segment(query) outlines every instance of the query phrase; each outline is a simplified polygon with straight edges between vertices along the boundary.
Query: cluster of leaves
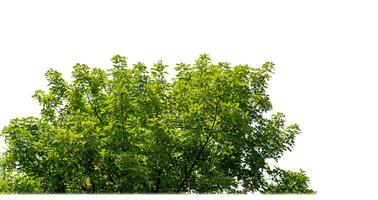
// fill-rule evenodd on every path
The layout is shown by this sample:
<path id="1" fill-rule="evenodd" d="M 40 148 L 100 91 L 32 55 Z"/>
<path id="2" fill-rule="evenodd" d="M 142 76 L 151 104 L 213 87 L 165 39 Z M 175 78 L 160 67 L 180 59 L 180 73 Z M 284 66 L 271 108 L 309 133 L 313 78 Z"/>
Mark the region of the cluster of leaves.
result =
<path id="1" fill-rule="evenodd" d="M 289 170 L 287 171 L 277 168 L 272 171 L 273 177 L 273 183 L 268 185 L 269 186 L 265 189 L 264 193 L 283 194 L 293 194 L 297 193 L 302 194 L 310 194 L 317 193 L 313 190 L 311 188 L 310 190 L 308 185 L 310 180 L 309 181 L 309 177 L 306 176 L 304 171 L 302 169 L 298 172 L 294 172 Z"/>
<path id="2" fill-rule="evenodd" d="M 9 193 L 225 193 L 266 192 L 270 193 L 293 192 L 307 193 L 312 190 L 295 190 L 297 182 L 306 188 L 308 179 L 302 172 L 299 178 L 291 172 L 276 173 L 266 161 L 273 159 L 277 160 L 293 147 L 295 138 L 300 131 L 298 125 L 285 125 L 283 113 L 266 114 L 273 108 L 266 91 L 274 64 L 269 62 L 258 68 L 253 68 L 247 65 L 232 66 L 224 62 L 213 64 L 208 55 L 203 54 L 192 65 L 181 63 L 175 67 L 177 74 L 171 81 L 166 78 L 166 66 L 161 61 L 155 64 L 149 70 L 142 62 L 129 66 L 126 58 L 118 55 L 112 58 L 114 65 L 107 71 L 82 64 L 74 65 L 72 74 L 73 82 L 67 83 L 60 72 L 51 69 L 46 72 L 49 91 L 37 90 L 33 97 L 37 99 L 42 108 L 40 118 L 31 117 L 12 120 L 3 130 L 1 135 L 5 137 L 7 149 L 1 158 L 0 192 Z M 278 186 L 270 184 L 268 180 L 283 174 L 281 179 L 275 179 Z M 302 179 L 307 183 L 302 184 Z"/>

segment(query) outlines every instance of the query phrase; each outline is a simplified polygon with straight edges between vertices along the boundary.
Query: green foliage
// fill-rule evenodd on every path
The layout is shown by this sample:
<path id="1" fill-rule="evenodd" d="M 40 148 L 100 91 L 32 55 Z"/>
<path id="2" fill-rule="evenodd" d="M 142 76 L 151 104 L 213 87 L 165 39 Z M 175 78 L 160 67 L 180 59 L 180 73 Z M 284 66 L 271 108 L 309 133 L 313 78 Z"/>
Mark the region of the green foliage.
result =
<path id="1" fill-rule="evenodd" d="M 294 192 L 307 193 L 308 177 L 302 173 L 288 172 L 278 173 L 266 162 L 270 159 L 279 160 L 285 151 L 290 151 L 293 146 L 296 135 L 300 133 L 299 125 L 285 125 L 283 113 L 267 114 L 273 108 L 266 90 L 274 65 L 269 62 L 258 68 L 253 68 L 247 65 L 232 66 L 228 63 L 221 62 L 214 64 L 208 55 L 203 54 L 192 65 L 181 63 L 176 66 L 177 76 L 170 81 L 165 78 L 167 66 L 160 61 L 149 69 L 142 62 L 129 66 L 126 58 L 118 55 L 112 58 L 113 66 L 107 71 L 76 63 L 72 72 L 73 81 L 69 84 L 62 78 L 62 74 L 52 69 L 47 71 L 48 91 L 37 90 L 33 96 L 41 105 L 41 116 L 37 118 L 31 117 L 12 120 L 3 130 L 1 135 L 5 137 L 7 149 L 1 158 L 2 173 L 0 177 L 0 191 L 4 193 L 197 193 Z M 268 182 L 272 177 L 277 185 Z"/>
<path id="2" fill-rule="evenodd" d="M 5 176 L 3 175 L 2 179 L 0 179 L 0 193 L 30 193 L 39 193 L 43 192 L 41 189 L 41 185 L 38 179 L 39 178 L 35 178 L 29 177 L 21 173 L 17 173 L 19 174 L 9 174 Z"/>
<path id="3" fill-rule="evenodd" d="M 277 194 L 291 194 L 295 193 L 306 194 L 310 194 L 317 193 L 313 190 L 308 188 L 309 181 L 309 177 L 306 176 L 304 171 L 300 170 L 299 172 L 285 171 L 281 169 L 276 169 L 271 172 L 276 176 L 273 177 L 274 183 L 268 185 L 268 186 L 264 192 L 264 193 Z"/>

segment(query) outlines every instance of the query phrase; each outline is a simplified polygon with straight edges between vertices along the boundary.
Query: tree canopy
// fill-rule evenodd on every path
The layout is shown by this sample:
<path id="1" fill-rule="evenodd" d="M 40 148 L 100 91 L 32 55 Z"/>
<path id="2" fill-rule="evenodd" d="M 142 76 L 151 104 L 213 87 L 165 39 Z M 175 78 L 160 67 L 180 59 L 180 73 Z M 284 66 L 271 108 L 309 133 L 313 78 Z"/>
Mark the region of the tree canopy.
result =
<path id="1" fill-rule="evenodd" d="M 272 104 L 266 91 L 274 66 L 270 61 L 257 69 L 247 65 L 233 65 L 225 62 L 213 63 L 208 55 L 203 54 L 192 64 L 179 63 L 174 67 L 176 76 L 170 80 L 166 76 L 167 65 L 160 61 L 149 68 L 141 62 L 129 66 L 126 57 L 117 55 L 112 58 L 113 66 L 107 70 L 91 68 L 84 64 L 77 64 L 73 67 L 72 76 L 73 80 L 69 83 L 65 81 L 61 73 L 51 68 L 45 74 L 48 83 L 48 91 L 37 90 L 33 96 L 39 102 L 41 109 L 40 117 L 14 118 L 2 131 L 1 135 L 5 138 L 7 149 L 1 157 L 0 192 L 5 193 L 243 193 L 250 192 L 273 193 L 314 193 L 308 186 L 309 179 L 303 171 L 297 172 L 285 171 L 269 164 L 270 160 L 279 160 L 285 152 L 292 149 L 296 136 L 301 131 L 297 124 L 286 125 L 283 113 L 271 113 Z"/>

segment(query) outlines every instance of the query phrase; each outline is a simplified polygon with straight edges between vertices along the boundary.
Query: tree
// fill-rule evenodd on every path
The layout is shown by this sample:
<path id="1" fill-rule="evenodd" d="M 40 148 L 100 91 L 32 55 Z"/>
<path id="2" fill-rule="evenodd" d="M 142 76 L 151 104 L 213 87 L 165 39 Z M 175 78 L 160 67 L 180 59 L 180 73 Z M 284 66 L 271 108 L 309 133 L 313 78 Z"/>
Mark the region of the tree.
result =
<path id="1" fill-rule="evenodd" d="M 269 160 L 279 160 L 285 151 L 290 151 L 293 146 L 296 135 L 300 133 L 299 125 L 285 125 L 283 113 L 267 114 L 273 108 L 266 90 L 274 65 L 268 62 L 259 68 L 253 68 L 247 65 L 232 66 L 227 62 L 212 63 L 208 55 L 203 54 L 192 65 L 180 63 L 175 68 L 177 74 L 171 81 L 166 78 L 166 66 L 160 60 L 150 69 L 140 62 L 128 67 L 127 58 L 117 55 L 112 58 L 113 66 L 107 71 L 82 64 L 75 64 L 72 72 L 73 82 L 67 83 L 59 72 L 50 68 L 45 74 L 49 87 L 48 91 L 37 90 L 33 96 L 41 105 L 41 114 L 39 118 L 33 117 L 14 119 L 3 129 L 2 134 L 7 144 L 7 149 L 1 158 L 2 173 L 0 179 L 0 191 L 6 193 L 198 193 L 288 192 L 274 188 L 269 180 L 278 175 L 275 167 L 268 164 Z M 296 181 L 287 183 L 284 173 L 284 179 L 274 179 L 279 185 L 302 184 Z M 301 172 L 302 178 L 309 179 Z M 301 194 L 310 190 L 300 190 Z"/>

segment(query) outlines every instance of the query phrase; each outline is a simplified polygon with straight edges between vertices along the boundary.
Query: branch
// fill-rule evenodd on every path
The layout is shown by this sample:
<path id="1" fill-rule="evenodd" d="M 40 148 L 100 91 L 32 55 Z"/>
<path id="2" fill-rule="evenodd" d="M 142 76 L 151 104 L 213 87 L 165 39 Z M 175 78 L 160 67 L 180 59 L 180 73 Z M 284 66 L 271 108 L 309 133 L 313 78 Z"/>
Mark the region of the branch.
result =
<path id="1" fill-rule="evenodd" d="M 57 110 L 57 108 L 53 106 L 53 108 L 59 115 L 61 117 L 65 120 L 67 121 L 67 119 L 63 114 L 62 116 L 61 112 Z"/>
<path id="2" fill-rule="evenodd" d="M 219 104 L 217 104 L 215 110 L 215 114 L 214 114 L 212 126 L 204 144 L 202 146 L 200 150 L 197 154 L 190 168 L 186 174 L 184 178 L 181 182 L 178 191 L 177 189 L 178 194 L 182 189 L 191 175 L 195 166 L 197 165 L 198 160 L 199 160 L 201 155 L 204 151 L 211 138 L 213 131 L 214 133 L 214 128 L 216 120 L 217 114 L 218 116 L 217 112 Z"/>
<path id="3" fill-rule="evenodd" d="M 100 120 L 101 124 L 105 125 L 104 124 L 104 121 L 103 120 L 98 114 L 98 108 L 95 106 L 93 104 L 87 92 L 84 92 L 87 98 L 87 100 L 91 106 L 94 112 L 94 113 L 99 120 Z"/>

